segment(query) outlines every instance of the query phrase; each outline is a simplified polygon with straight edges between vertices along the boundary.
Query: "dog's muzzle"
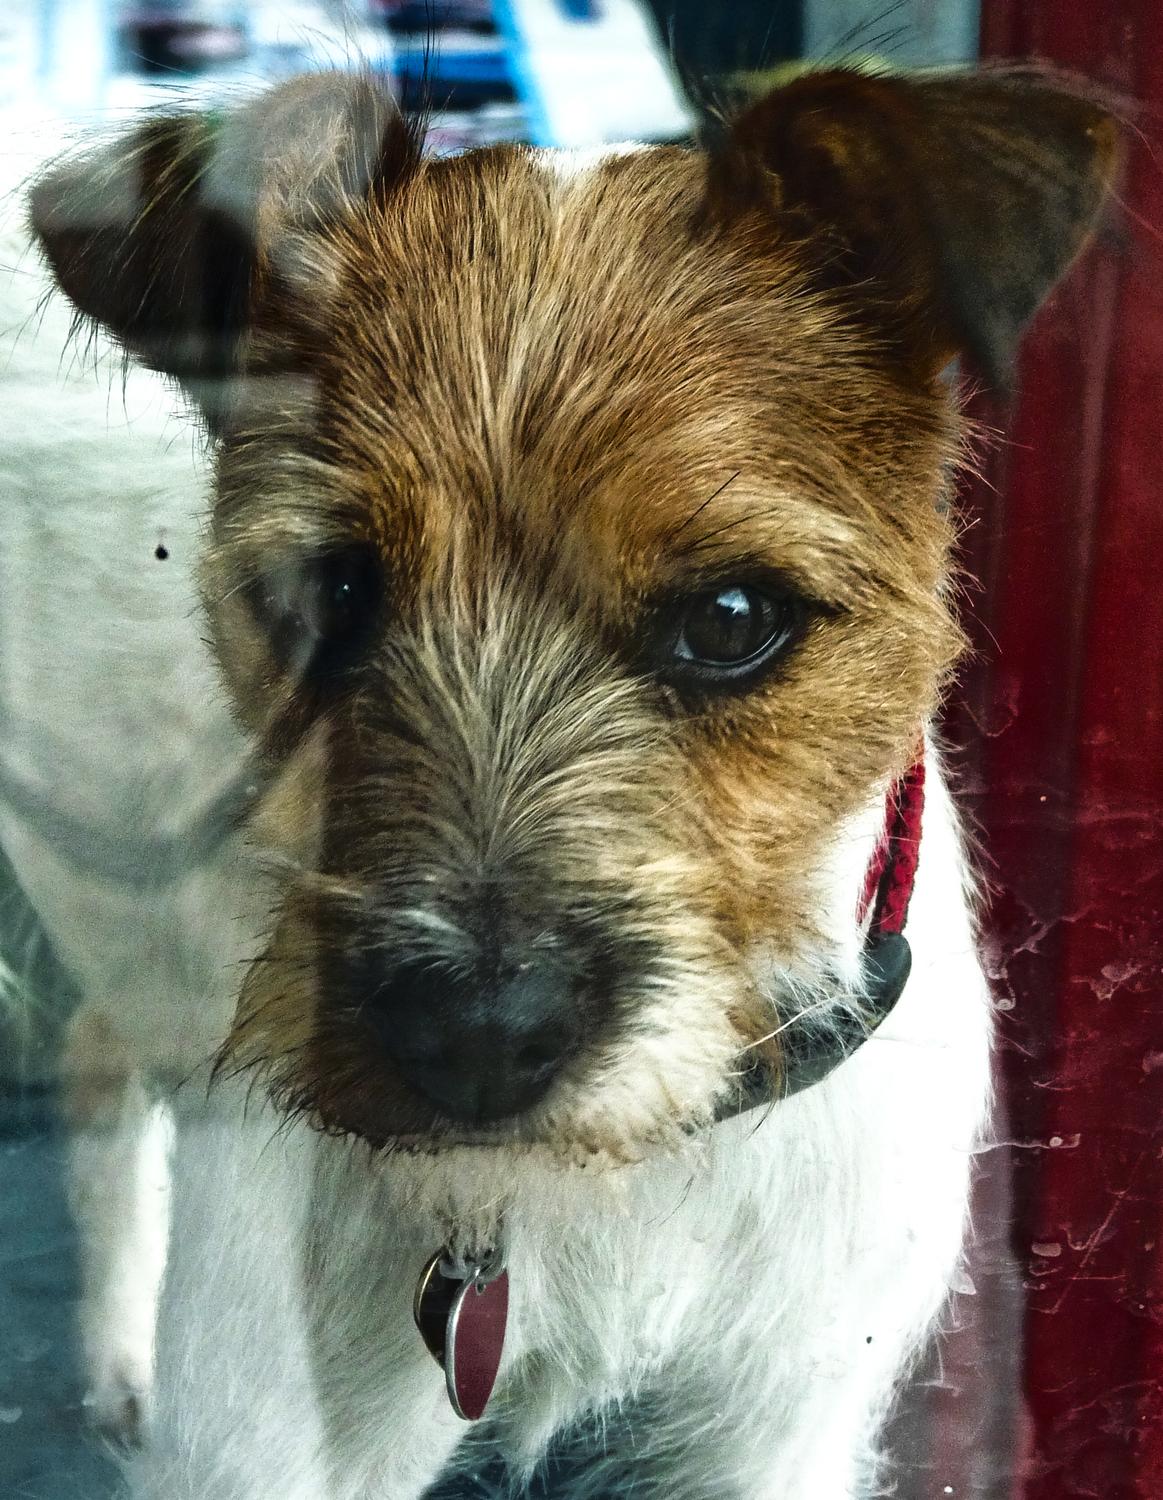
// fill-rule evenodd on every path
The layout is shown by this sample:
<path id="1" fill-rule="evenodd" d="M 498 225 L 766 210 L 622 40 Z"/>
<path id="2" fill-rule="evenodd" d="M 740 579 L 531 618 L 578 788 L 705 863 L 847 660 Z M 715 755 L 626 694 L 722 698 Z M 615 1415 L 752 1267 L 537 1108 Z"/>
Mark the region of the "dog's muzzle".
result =
<path id="1" fill-rule="evenodd" d="M 543 954 L 514 963 L 482 961 L 464 968 L 429 959 L 394 965 L 369 991 L 360 1011 L 367 1025 L 409 1085 L 447 1116 L 461 1124 L 481 1125 L 517 1115 L 537 1104 L 580 1043 L 583 1023 L 578 1001 L 580 976 L 563 955 Z"/>

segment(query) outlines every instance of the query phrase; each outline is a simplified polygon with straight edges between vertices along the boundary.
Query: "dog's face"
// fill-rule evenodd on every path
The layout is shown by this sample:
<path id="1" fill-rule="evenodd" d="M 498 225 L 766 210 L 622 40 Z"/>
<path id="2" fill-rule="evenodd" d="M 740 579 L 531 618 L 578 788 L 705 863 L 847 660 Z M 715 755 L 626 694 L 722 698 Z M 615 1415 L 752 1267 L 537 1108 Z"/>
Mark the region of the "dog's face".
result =
<path id="1" fill-rule="evenodd" d="M 835 911 L 836 846 L 910 756 L 959 643 L 948 607 L 946 493 L 960 435 L 941 369 L 960 346 L 1002 364 L 1028 311 L 1079 245 L 1111 169 L 1114 142 L 1100 110 L 1043 84 L 1004 79 L 919 83 L 822 74 L 753 107 L 711 158 L 676 147 L 617 154 L 581 167 L 515 148 L 425 162 L 389 104 L 365 84 L 325 79 L 282 90 L 228 122 L 153 125 L 94 164 L 61 167 L 34 195 L 34 217 L 60 280 L 79 305 L 196 393 L 216 434 L 218 491 L 204 571 L 205 601 L 227 685 L 273 770 L 254 836 L 281 856 L 281 898 L 268 949 L 246 978 L 227 1057 L 264 1067 L 283 1106 L 377 1144 L 519 1139 L 624 1158 L 677 1137 L 732 1093 L 745 1056 L 778 1069 L 778 976 L 818 981 L 856 907 Z M 979 222 L 985 188 L 997 205 L 990 225 Z"/>

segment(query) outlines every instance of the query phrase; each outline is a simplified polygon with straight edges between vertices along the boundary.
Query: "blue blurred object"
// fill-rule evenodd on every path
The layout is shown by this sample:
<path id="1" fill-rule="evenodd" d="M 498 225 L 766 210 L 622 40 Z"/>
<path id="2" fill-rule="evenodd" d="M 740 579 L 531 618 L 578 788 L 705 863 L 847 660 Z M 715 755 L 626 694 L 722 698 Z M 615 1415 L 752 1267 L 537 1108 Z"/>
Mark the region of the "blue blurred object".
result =
<path id="1" fill-rule="evenodd" d="M 91 117 L 96 112 L 170 106 L 176 94 L 214 105 L 260 85 L 301 71 L 366 67 L 395 81 L 405 106 L 422 104 L 433 123 L 429 149 L 441 154 L 495 142 L 522 140 L 543 147 L 587 148 L 630 140 L 661 141 L 686 137 L 693 121 L 647 0 L 26 0 L 40 11 L 41 24 L 16 29 L 19 48 L 7 57 L 0 48 L 0 96 L 46 102 L 66 116 Z"/>
<path id="2" fill-rule="evenodd" d="M 560 7 L 571 20 L 592 21 L 598 19 L 599 5 L 599 0 L 557 0 Z"/>
<path id="3" fill-rule="evenodd" d="M 500 45 L 471 49 L 442 47 L 438 38 L 432 48 L 422 45 L 405 47 L 395 53 L 393 71 L 397 94 L 407 108 L 415 101 L 426 99 L 433 109 L 444 111 L 474 111 L 491 104 L 516 102 L 518 95 L 506 52 Z"/>
<path id="4" fill-rule="evenodd" d="M 494 34 L 497 30 L 490 0 L 370 0 L 369 12 L 372 17 L 380 20 L 394 32 L 422 34 L 442 30 L 457 30 Z"/>

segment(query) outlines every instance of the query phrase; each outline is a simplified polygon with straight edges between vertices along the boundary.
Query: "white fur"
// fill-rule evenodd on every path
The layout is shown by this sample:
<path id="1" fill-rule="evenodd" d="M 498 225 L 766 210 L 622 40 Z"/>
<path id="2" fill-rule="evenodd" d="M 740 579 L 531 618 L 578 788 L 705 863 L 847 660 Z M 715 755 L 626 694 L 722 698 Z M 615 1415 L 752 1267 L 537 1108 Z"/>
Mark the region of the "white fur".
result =
<path id="1" fill-rule="evenodd" d="M 960 888 L 960 856 L 947 800 L 937 780 L 931 792 L 911 931 L 916 974 L 883 1030 L 826 1083 L 773 1109 L 716 1126 L 684 1156 L 597 1174 L 480 1151 L 382 1163 L 343 1143 L 284 1130 L 255 1102 L 219 1090 L 209 1111 L 187 1125 L 177 1152 L 174 1264 L 162 1307 L 157 1422 L 137 1476 L 142 1494 L 174 1500 L 250 1500 L 281 1491 L 332 1500 L 419 1496 L 463 1433 L 411 1325 L 407 1303 L 420 1268 L 446 1231 L 431 1202 L 440 1197 L 465 1219 L 504 1212 L 513 1300 L 503 1379 L 492 1413 L 515 1460 L 533 1462 L 562 1425 L 621 1407 L 634 1435 L 632 1473 L 658 1482 L 643 1492 L 687 1500 L 723 1495 L 776 1500 L 837 1500 L 870 1493 L 877 1427 L 896 1380 L 946 1301 L 959 1256 L 971 1155 L 985 1100 L 987 1007 Z M 627 1454 L 619 1446 L 570 1497 L 621 1487 Z M 291 1466 L 268 1492 L 245 1474 L 269 1458 Z M 326 1458 L 303 1450 L 330 1422 L 342 1437 Z M 307 1239 L 318 1279 L 304 1289 L 295 1248 Z M 317 1324 L 310 1354 L 302 1323 Z"/>
<path id="2" fill-rule="evenodd" d="M 160 1312 L 149 1441 L 130 1469 L 137 1500 L 416 1500 L 465 1434 L 412 1327 L 409 1304 L 417 1273 L 453 1222 L 505 1220 L 513 1303 L 501 1382 L 490 1413 L 517 1466 L 534 1464 L 551 1436 L 571 1421 L 606 1423 L 611 1449 L 569 1491 L 572 1500 L 637 1479 L 658 1500 L 846 1500 L 872 1492 L 879 1422 L 896 1383 L 944 1306 L 960 1255 L 971 1157 L 988 1094 L 988 1002 L 973 948 L 956 823 L 932 755 L 921 862 L 909 930 L 915 969 L 901 1002 L 875 1037 L 825 1083 L 769 1111 L 747 1114 L 704 1133 L 683 1153 L 603 1172 L 484 1150 L 385 1159 L 278 1121 L 240 1085 L 219 1085 L 206 1101 L 198 1070 L 222 1035 L 262 908 L 262 891 L 232 839 L 186 867 L 174 853 L 205 827 L 208 789 L 245 783 L 246 751 L 224 708 L 200 634 L 190 570 L 206 488 L 197 448 L 156 380 L 135 372 L 125 388 L 61 358 L 69 317 L 58 301 L 35 326 L 43 282 L 26 254 L 2 291 L 0 533 L 0 841 L 85 997 L 77 1036 L 97 1017 L 115 1031 L 125 1062 L 109 1070 L 74 1154 L 73 1194 L 87 1243 L 87 1345 L 97 1407 L 114 1419 L 127 1396 L 144 1397 L 165 1205 L 163 1124 L 152 1103 L 181 1077 L 172 1188 L 173 1237 Z M 880 817 L 876 802 L 838 838 L 822 887 L 829 927 L 853 966 L 860 947 L 853 908 Z M 18 260 L 13 236 L 0 261 Z"/>
<path id="3" fill-rule="evenodd" d="M 574 184 L 607 161 L 649 149 L 636 142 L 628 142 L 605 146 L 568 149 L 547 149 L 537 152 L 540 163 L 562 184 Z"/>

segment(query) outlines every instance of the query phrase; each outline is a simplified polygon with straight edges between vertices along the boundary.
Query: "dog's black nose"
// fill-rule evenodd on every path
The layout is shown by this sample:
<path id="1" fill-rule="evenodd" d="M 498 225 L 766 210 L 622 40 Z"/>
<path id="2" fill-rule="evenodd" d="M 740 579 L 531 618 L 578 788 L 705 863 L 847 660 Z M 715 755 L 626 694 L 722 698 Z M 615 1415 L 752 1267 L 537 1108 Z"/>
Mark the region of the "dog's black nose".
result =
<path id="1" fill-rule="evenodd" d="M 553 957 L 540 957 L 506 968 L 458 969 L 427 960 L 391 968 L 362 1005 L 366 1020 L 409 1084 L 447 1115 L 462 1123 L 481 1124 L 522 1113 L 541 1099 L 582 1035 L 575 973 Z"/>

